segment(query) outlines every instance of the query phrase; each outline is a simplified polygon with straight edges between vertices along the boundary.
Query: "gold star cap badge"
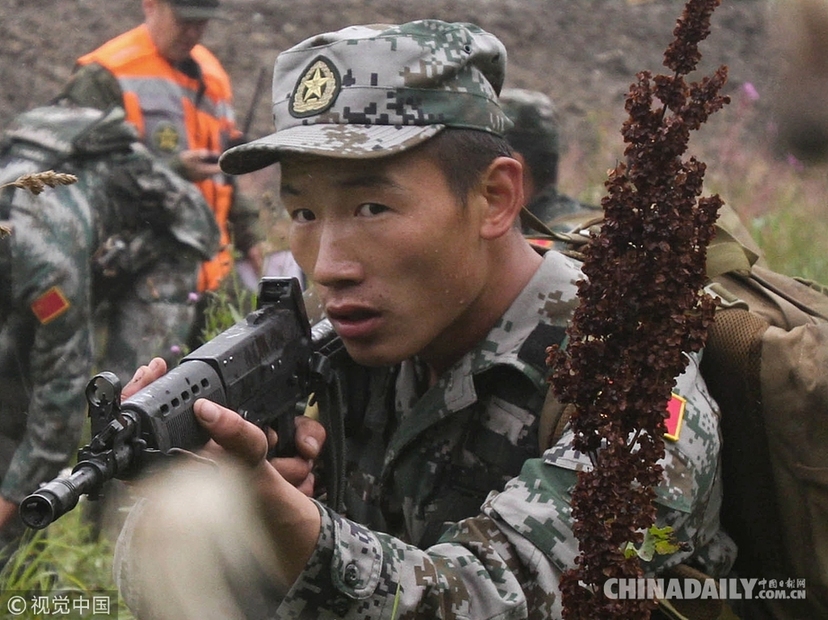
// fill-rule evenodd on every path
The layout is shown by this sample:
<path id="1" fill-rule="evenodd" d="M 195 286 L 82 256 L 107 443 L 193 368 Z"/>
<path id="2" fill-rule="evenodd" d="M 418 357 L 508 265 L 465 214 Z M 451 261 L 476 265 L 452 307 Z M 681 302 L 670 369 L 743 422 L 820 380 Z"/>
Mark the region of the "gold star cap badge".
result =
<path id="1" fill-rule="evenodd" d="M 290 113 L 296 117 L 304 117 L 321 113 L 332 105 L 341 87 L 341 80 L 335 66 L 324 57 L 317 57 L 309 66 L 297 82 L 290 101 Z"/>

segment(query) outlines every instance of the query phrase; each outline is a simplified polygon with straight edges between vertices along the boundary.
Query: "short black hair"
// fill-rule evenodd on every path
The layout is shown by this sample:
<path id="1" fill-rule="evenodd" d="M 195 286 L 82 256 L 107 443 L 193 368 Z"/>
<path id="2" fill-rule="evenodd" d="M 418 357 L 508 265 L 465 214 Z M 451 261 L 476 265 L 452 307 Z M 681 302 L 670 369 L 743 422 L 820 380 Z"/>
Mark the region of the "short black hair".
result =
<path id="1" fill-rule="evenodd" d="M 470 192 L 478 185 L 483 173 L 497 157 L 513 157 L 513 151 L 506 139 L 500 136 L 484 131 L 472 129 L 447 128 L 419 147 L 432 154 L 437 160 L 446 178 L 451 190 L 465 207 Z"/>

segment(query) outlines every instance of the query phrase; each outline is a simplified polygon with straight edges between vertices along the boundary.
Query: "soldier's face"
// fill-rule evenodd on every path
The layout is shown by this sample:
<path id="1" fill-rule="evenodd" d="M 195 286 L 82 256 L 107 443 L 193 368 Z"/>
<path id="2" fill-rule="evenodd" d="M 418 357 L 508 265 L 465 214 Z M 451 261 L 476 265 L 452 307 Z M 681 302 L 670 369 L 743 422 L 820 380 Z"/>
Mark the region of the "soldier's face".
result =
<path id="1" fill-rule="evenodd" d="M 145 19 L 151 37 L 161 55 L 171 62 L 178 62 L 187 58 L 195 45 L 201 40 L 207 27 L 208 20 L 184 20 L 177 17 L 171 5 L 163 0 L 143 0 Z"/>
<path id="2" fill-rule="evenodd" d="M 480 322 L 492 320 L 486 312 L 480 311 L 488 267 L 481 257 L 482 243 L 479 229 L 486 210 L 486 200 L 472 192 L 465 206 L 454 196 L 436 162 L 416 150 L 381 159 L 357 160 L 292 156 L 282 162 L 282 199 L 292 219 L 290 242 L 295 259 L 318 288 L 327 314 L 355 361 L 369 365 L 393 364 L 417 354 L 438 370 L 453 362 L 478 339 Z"/>

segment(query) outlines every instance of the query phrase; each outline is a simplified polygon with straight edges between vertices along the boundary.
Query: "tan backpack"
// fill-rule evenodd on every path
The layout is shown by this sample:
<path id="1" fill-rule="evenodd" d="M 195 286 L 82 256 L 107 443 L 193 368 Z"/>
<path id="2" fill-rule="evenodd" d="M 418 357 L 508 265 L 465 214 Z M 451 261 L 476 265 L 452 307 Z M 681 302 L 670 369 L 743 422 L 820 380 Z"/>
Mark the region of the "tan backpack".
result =
<path id="1" fill-rule="evenodd" d="M 723 458 L 723 492 L 722 523 L 739 547 L 735 570 L 740 577 L 760 579 L 759 589 L 795 591 L 804 583 L 806 600 L 755 599 L 731 602 L 739 616 L 746 619 L 809 620 L 828 617 L 828 295 L 824 286 L 776 273 L 762 266 L 760 251 L 733 211 L 724 206 L 717 223 L 717 235 L 708 249 L 709 292 L 722 299 L 703 354 L 701 369 L 709 390 L 722 409 Z M 549 393 L 541 418 L 542 449 L 559 438 L 569 416 Z M 555 247 L 576 256 L 586 238 L 577 233 L 553 238 Z M 721 606 L 708 604 L 684 617 L 717 618 L 722 611 Z M 600 224 L 594 218 L 581 227 Z"/>
<path id="2" fill-rule="evenodd" d="M 722 409 L 723 457 L 723 488 L 722 525 L 740 547 L 735 568 L 739 576 L 775 579 L 787 592 L 804 584 L 807 600 L 749 600 L 740 611 L 744 618 L 804 619 L 828 618 L 828 296 L 822 286 L 776 273 L 755 264 L 728 269 L 728 261 L 716 264 L 714 251 L 708 268 L 713 271 L 709 290 L 723 299 L 704 351 L 701 368 L 708 387 Z"/>

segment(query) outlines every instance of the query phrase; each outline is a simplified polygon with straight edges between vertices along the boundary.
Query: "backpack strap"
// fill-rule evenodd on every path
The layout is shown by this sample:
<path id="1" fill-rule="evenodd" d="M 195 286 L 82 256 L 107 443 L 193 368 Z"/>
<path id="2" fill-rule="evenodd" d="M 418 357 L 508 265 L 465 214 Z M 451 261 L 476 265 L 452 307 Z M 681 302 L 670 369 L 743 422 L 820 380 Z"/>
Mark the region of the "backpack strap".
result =
<path id="1" fill-rule="evenodd" d="M 722 205 L 716 224 L 716 233 L 707 249 L 707 276 L 711 279 L 725 273 L 747 271 L 755 264 L 761 260 L 761 251 L 754 241 L 736 213 L 728 205 Z"/>
<path id="2" fill-rule="evenodd" d="M 565 233 L 556 231 L 548 226 L 524 206 L 519 214 L 522 227 L 536 231 L 539 235 L 527 235 L 527 239 L 538 249 L 543 252 L 556 242 L 555 249 L 565 255 L 583 261 L 583 256 L 581 251 L 590 238 L 587 234 L 576 232 Z M 602 221 L 603 217 L 597 217 L 577 228 L 582 230 Z"/>
<path id="3" fill-rule="evenodd" d="M 706 267 L 708 277 L 712 278 L 722 274 L 734 271 L 748 271 L 751 266 L 751 255 L 747 249 L 723 229 L 717 229 L 714 241 L 708 246 Z"/>
<path id="4" fill-rule="evenodd" d="M 565 428 L 574 410 L 574 404 L 563 404 L 558 401 L 553 392 L 551 384 L 547 391 L 540 415 L 538 436 L 539 446 L 539 451 L 541 454 L 556 443 L 562 436 Z"/>
<path id="5" fill-rule="evenodd" d="M 787 276 L 759 267 L 754 267 L 750 273 L 750 278 L 754 286 L 759 285 L 765 294 L 772 298 L 780 308 L 782 315 L 779 325 L 784 325 L 789 329 L 795 326 L 813 322 L 815 318 L 828 322 L 828 297 L 823 286 L 819 284 Z"/>

